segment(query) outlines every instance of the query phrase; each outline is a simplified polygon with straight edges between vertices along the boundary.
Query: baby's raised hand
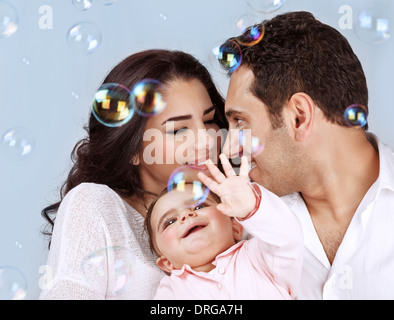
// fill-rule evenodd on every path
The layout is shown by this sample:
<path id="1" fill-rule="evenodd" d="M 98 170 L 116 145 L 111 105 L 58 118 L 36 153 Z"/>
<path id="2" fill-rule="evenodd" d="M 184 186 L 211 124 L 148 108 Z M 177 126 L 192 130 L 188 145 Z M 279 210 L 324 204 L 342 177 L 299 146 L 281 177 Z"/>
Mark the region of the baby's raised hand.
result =
<path id="1" fill-rule="evenodd" d="M 208 177 L 203 173 L 199 171 L 198 176 L 203 183 L 213 192 L 221 198 L 221 203 L 217 205 L 217 209 L 226 215 L 243 219 L 256 207 L 256 198 L 255 193 L 250 185 L 248 174 L 248 161 L 246 156 L 242 156 L 239 175 L 236 174 L 230 163 L 225 155 L 222 153 L 219 157 L 222 163 L 225 175 L 219 170 L 211 160 L 207 160 L 206 165 L 212 176 L 212 178 Z"/>

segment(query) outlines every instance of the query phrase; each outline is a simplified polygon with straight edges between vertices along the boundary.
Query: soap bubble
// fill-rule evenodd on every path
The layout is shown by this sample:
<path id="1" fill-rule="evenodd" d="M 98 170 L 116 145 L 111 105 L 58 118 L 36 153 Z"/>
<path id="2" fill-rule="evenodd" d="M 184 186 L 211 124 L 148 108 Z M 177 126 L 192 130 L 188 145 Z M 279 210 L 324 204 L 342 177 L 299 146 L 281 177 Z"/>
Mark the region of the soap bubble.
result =
<path id="1" fill-rule="evenodd" d="M 251 130 L 240 130 L 239 135 L 239 144 L 242 148 L 242 155 L 249 157 L 255 157 L 263 151 L 265 146 L 265 141 L 257 137 L 252 135 Z"/>
<path id="2" fill-rule="evenodd" d="M 159 15 L 161 20 L 166 21 L 167 20 L 167 16 L 165 14 L 161 13 Z"/>
<path id="3" fill-rule="evenodd" d="M 82 22 L 76 24 L 69 29 L 67 36 L 67 40 L 70 47 L 74 50 L 80 53 L 85 55 L 90 54 L 97 50 L 101 43 L 101 35 L 100 31 L 96 25 L 92 23 L 88 22 Z"/>
<path id="4" fill-rule="evenodd" d="M 244 15 L 238 18 L 234 25 L 235 31 L 238 36 L 236 39 L 240 44 L 247 46 L 252 46 L 258 43 L 263 39 L 265 31 L 265 27 L 260 18 L 254 15 L 247 14 L 249 15 Z"/>
<path id="5" fill-rule="evenodd" d="M 163 93 L 164 87 L 162 83 L 156 80 L 152 79 L 146 79 L 137 83 L 132 90 L 130 96 L 130 101 L 132 106 L 137 113 L 141 115 L 146 117 L 150 117 L 156 115 L 160 113 L 165 109 L 166 103 L 163 99 Z"/>
<path id="6" fill-rule="evenodd" d="M 81 266 L 83 275 L 88 285 L 101 292 L 104 289 L 106 289 L 107 296 L 114 297 L 124 292 L 128 287 L 132 281 L 133 271 L 135 259 L 133 252 L 131 250 L 121 246 L 110 246 L 112 247 L 103 248 L 89 254 L 82 262 Z M 98 288 L 97 285 L 102 283 L 109 284 L 107 288 Z"/>
<path id="7" fill-rule="evenodd" d="M 220 45 L 214 47 L 211 52 L 210 59 L 212 66 L 216 69 L 218 65 L 221 66 L 221 70 L 227 73 L 231 73 L 240 67 L 242 60 L 242 52 L 240 46 L 236 42 L 231 40 L 228 40 Z"/>
<path id="8" fill-rule="evenodd" d="M 30 60 L 26 58 L 23 58 L 22 60 L 23 64 L 27 65 L 25 66 L 30 66 Z"/>
<path id="9" fill-rule="evenodd" d="M 185 192 L 188 184 L 192 185 L 192 202 L 190 203 L 190 207 L 203 203 L 207 198 L 210 192 L 208 188 L 202 183 L 198 177 L 198 172 L 203 172 L 206 176 L 211 176 L 210 172 L 205 165 L 200 166 L 196 165 L 184 165 L 186 166 L 181 166 L 174 170 L 169 179 L 167 185 L 167 189 L 169 193 L 173 190 L 176 190 L 180 192 Z"/>
<path id="10" fill-rule="evenodd" d="M 111 5 L 118 1 L 119 0 L 96 0 L 99 4 L 106 5 Z"/>
<path id="11" fill-rule="evenodd" d="M 344 116 L 345 120 L 349 127 L 360 127 L 362 128 L 366 126 L 368 122 L 367 117 L 368 119 L 368 112 L 366 107 L 362 105 L 358 104 L 353 104 L 347 108 L 344 114 Z"/>
<path id="12" fill-rule="evenodd" d="M 35 140 L 33 136 L 30 131 L 25 128 L 20 127 L 16 127 L 10 129 L 6 131 L 2 137 L 2 148 L 9 154 L 17 158 L 22 159 L 26 158 L 31 154 L 35 147 Z"/>
<path id="13" fill-rule="evenodd" d="M 92 5 L 92 0 L 73 0 L 73 4 L 76 9 L 83 11 L 88 10 Z"/>
<path id="14" fill-rule="evenodd" d="M 391 19 L 386 9 L 378 7 L 369 9 L 363 10 L 358 14 L 355 26 L 355 31 L 359 38 L 364 41 L 371 44 L 380 44 L 385 42 L 391 38 Z"/>
<path id="15" fill-rule="evenodd" d="M 285 4 L 286 0 L 246 0 L 246 2 L 250 7 L 258 12 L 263 13 L 271 13 L 278 10 L 279 9 Z"/>
<path id="16" fill-rule="evenodd" d="M 17 31 L 18 27 L 18 14 L 16 10 L 12 5 L 5 1 L 0 1 L 0 38 L 5 38 L 9 37 Z"/>
<path id="17" fill-rule="evenodd" d="M 134 111 L 131 106 L 129 98 L 130 98 L 130 92 L 128 88 L 116 83 L 104 83 L 99 88 L 95 95 L 92 107 L 92 113 L 99 122 L 109 127 L 118 127 L 128 122 L 132 118 Z"/>
<path id="18" fill-rule="evenodd" d="M 21 300 L 25 298 L 27 294 L 27 282 L 26 278 L 22 272 L 15 267 L 7 266 L 0 266 L 0 300 Z"/>

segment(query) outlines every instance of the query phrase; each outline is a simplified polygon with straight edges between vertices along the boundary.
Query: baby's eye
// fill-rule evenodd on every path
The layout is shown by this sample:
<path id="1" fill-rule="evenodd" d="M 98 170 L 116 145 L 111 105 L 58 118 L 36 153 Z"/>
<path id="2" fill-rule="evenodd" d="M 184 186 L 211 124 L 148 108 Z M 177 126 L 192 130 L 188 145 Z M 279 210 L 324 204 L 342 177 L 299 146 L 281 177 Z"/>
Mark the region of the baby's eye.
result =
<path id="1" fill-rule="evenodd" d="M 194 209 L 194 211 L 204 208 L 206 206 L 203 204 L 199 204 L 201 205 L 197 205 Z"/>
<path id="2" fill-rule="evenodd" d="M 177 219 L 175 218 L 171 218 L 167 220 L 166 220 L 164 224 L 164 229 L 171 225 L 171 224 L 175 223 Z"/>

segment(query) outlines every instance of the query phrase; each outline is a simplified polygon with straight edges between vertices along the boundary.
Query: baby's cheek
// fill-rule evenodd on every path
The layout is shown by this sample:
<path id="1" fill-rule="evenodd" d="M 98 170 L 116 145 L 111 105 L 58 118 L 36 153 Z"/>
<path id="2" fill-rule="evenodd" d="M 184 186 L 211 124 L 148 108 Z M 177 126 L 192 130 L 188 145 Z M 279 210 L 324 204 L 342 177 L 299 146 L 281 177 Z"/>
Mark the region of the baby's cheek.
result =
<path id="1" fill-rule="evenodd" d="M 168 228 L 162 235 L 163 247 L 164 247 L 170 250 L 175 246 L 177 245 L 177 234 L 176 230 L 173 229 L 175 228 Z"/>

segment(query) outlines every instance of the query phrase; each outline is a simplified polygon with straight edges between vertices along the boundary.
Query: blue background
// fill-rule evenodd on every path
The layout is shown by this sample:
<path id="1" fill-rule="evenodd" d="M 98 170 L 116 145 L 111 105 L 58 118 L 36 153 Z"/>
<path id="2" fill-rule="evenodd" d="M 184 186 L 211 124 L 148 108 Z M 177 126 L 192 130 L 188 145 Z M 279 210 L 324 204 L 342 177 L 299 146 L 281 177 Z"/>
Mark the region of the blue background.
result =
<path id="1" fill-rule="evenodd" d="M 120 0 L 111 5 L 103 5 L 93 1 L 92 7 L 85 11 L 78 10 L 70 0 L 9 0 L 19 14 L 18 30 L 11 36 L 0 40 L 0 136 L 13 127 L 21 127 L 30 131 L 35 141 L 35 146 L 30 155 L 23 159 L 11 155 L 0 148 L 0 266 L 11 266 L 21 271 L 27 279 L 27 299 L 37 299 L 39 294 L 40 266 L 46 263 L 47 243 L 40 231 L 44 221 L 40 214 L 42 208 L 58 200 L 59 188 L 70 168 L 70 152 L 77 141 L 84 136 L 83 128 L 88 118 L 93 95 L 110 69 L 127 56 L 135 52 L 150 48 L 180 49 L 193 54 L 209 68 L 221 92 L 225 96 L 228 83 L 228 78 L 212 67 L 208 58 L 213 47 L 228 37 L 235 35 L 235 22 L 244 14 L 257 14 L 262 20 L 283 12 L 304 10 L 312 12 L 317 18 L 341 31 L 349 41 L 364 66 L 370 91 L 370 112 L 369 119 L 370 131 L 376 133 L 382 141 L 394 148 L 394 131 L 393 127 L 394 111 L 392 99 L 393 88 L 392 77 L 394 70 L 394 38 L 379 45 L 366 42 L 356 35 L 355 30 L 343 30 L 339 28 L 340 13 L 339 8 L 343 5 L 350 5 L 353 10 L 354 24 L 360 10 L 381 5 L 385 14 L 394 17 L 394 0 L 383 1 L 349 0 L 345 2 L 336 0 L 287 0 L 284 6 L 272 14 L 262 14 L 255 11 L 243 0 Z M 75 24 L 84 21 L 94 23 L 101 30 L 102 42 L 96 51 L 87 55 L 77 53 L 71 49 L 66 40 L 67 31 Z M 49 5 L 53 11 L 53 29 L 41 29 L 38 22 L 43 15 L 38 9 L 43 5 Z"/>

